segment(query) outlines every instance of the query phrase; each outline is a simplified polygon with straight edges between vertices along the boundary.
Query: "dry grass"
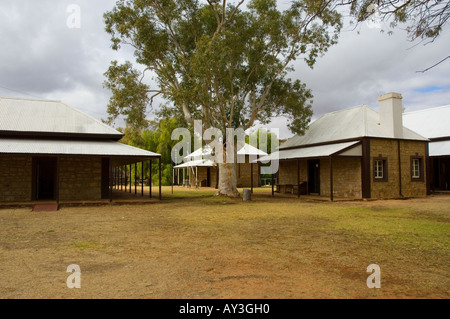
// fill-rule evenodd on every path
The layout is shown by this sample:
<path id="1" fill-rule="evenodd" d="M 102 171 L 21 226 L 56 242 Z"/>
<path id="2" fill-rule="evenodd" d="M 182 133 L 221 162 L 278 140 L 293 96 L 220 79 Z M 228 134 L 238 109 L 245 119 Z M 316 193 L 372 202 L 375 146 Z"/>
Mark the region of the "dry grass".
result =
<path id="1" fill-rule="evenodd" d="M 450 196 L 433 196 L 425 199 L 335 203 L 310 201 L 293 198 L 270 198 L 265 190 L 256 191 L 251 202 L 212 196 L 214 190 L 193 190 L 176 188 L 173 196 L 168 188 L 164 188 L 164 202 L 146 205 L 64 208 L 55 213 L 34 213 L 26 209 L 14 209 L 0 210 L 0 298 L 448 298 L 450 294 L 449 268 Z M 81 266 L 82 289 L 68 289 L 66 285 L 66 267 L 72 263 Z M 368 289 L 366 267 L 374 262 L 381 267 L 381 289 Z"/>

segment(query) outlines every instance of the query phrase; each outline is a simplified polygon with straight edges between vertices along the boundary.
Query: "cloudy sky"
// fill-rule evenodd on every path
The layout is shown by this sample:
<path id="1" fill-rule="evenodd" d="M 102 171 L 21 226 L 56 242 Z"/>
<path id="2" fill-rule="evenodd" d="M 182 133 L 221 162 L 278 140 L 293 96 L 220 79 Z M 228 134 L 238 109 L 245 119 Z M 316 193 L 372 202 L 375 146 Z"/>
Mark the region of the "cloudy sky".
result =
<path id="1" fill-rule="evenodd" d="M 111 50 L 109 36 L 104 30 L 103 13 L 113 8 L 116 0 L 100 0 L 96 1 L 80 0 L 0 0 L 0 96 L 61 100 L 99 119 L 107 118 L 106 107 L 111 93 L 102 87 L 104 79 L 103 74 L 107 69 L 111 60 L 133 60 L 132 50 L 123 48 L 120 52 Z M 388 35 L 372 25 L 362 24 L 356 30 L 348 24 L 341 34 L 339 42 L 320 58 L 312 70 L 299 61 L 291 77 L 301 79 L 312 90 L 314 97 L 314 120 L 325 113 L 358 105 L 365 104 L 377 109 L 377 96 L 389 92 L 398 92 L 402 94 L 406 111 L 450 104 L 450 59 L 425 73 L 415 72 L 428 68 L 449 55 L 450 29 L 448 24 L 440 37 L 431 44 L 407 41 L 405 32 L 396 28 L 393 35 Z M 80 8 L 80 27 L 69 28 L 73 11 L 69 11 L 74 3 Z M 285 119 L 275 119 L 271 127 L 279 127 L 281 138 L 291 136 L 285 125 Z"/>

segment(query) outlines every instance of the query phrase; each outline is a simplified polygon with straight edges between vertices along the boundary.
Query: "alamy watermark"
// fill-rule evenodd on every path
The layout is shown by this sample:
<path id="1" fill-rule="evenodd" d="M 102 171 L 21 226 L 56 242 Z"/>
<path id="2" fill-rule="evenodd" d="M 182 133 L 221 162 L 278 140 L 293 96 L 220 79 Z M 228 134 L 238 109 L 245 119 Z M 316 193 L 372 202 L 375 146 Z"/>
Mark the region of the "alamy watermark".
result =
<path id="1" fill-rule="evenodd" d="M 371 273 L 367 279 L 366 283 L 368 288 L 381 288 L 381 269 L 379 265 L 375 264 L 372 264 L 367 267 L 367 273 Z"/>
<path id="2" fill-rule="evenodd" d="M 69 29 L 80 29 L 81 27 L 81 9 L 79 5 L 75 4 L 71 4 L 67 7 L 66 12 L 70 14 L 69 15 L 66 20 L 66 24 Z"/>
<path id="3" fill-rule="evenodd" d="M 81 269 L 79 265 L 75 264 L 72 264 L 68 266 L 66 271 L 72 274 L 67 277 L 66 283 L 67 287 L 71 289 L 76 288 L 78 289 L 81 288 Z"/>
<path id="4" fill-rule="evenodd" d="M 367 8 L 367 13 L 370 14 L 370 15 L 366 21 L 367 27 L 372 28 L 381 29 L 381 25 L 382 19 L 380 10 L 378 5 L 374 4 L 370 4 Z"/>
<path id="5" fill-rule="evenodd" d="M 220 129 L 214 128 L 208 128 L 203 133 L 202 122 L 196 120 L 194 123 L 194 146 L 195 154 L 188 159 L 192 161 L 205 160 L 210 160 L 217 164 L 230 163 L 245 163 L 247 154 L 251 163 L 257 160 L 261 163 L 270 165 L 261 167 L 261 174 L 272 174 L 278 172 L 279 162 L 279 154 L 277 150 L 279 146 L 278 135 L 279 137 L 279 129 L 270 129 L 270 150 L 268 150 L 268 131 L 259 129 L 258 134 L 250 134 L 248 143 L 253 149 L 248 148 L 245 142 L 245 138 L 246 134 L 242 128 L 226 128 L 225 136 Z M 172 131 L 171 140 L 177 140 L 182 139 L 172 149 L 171 155 L 172 161 L 176 164 L 181 164 L 191 154 L 192 138 L 190 131 L 186 128 L 178 128 Z M 270 152 L 270 156 L 261 159 L 253 150 L 256 149 L 266 153 Z M 203 141 L 208 141 L 207 147 L 212 151 L 203 153 Z M 226 145 L 224 154 L 224 144 Z M 243 150 L 243 152 L 238 151 Z"/>

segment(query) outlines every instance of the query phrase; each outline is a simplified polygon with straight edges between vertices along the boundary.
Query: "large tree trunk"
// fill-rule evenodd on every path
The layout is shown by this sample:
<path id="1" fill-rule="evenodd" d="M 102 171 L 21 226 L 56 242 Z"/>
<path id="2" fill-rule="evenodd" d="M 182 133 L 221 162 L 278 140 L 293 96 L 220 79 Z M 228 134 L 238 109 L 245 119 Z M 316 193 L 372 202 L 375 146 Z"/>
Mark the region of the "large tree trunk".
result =
<path id="1" fill-rule="evenodd" d="M 231 197 L 239 197 L 240 195 L 237 189 L 236 167 L 236 163 L 222 163 L 218 164 L 219 170 L 219 188 L 218 195 L 223 195 Z"/>

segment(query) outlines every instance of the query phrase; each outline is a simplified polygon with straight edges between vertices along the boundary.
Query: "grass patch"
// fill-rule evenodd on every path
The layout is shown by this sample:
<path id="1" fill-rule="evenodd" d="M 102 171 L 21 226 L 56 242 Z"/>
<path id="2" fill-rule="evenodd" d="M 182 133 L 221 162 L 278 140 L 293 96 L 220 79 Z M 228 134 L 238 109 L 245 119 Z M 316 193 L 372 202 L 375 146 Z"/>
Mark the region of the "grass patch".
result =
<path id="1" fill-rule="evenodd" d="M 100 245 L 94 242 L 84 242 L 72 241 L 71 246 L 71 247 L 75 248 L 79 250 L 92 249 L 98 249 L 102 247 L 102 245 Z"/>
<path id="2" fill-rule="evenodd" d="M 437 220 L 423 214 L 417 214 L 409 209 L 387 208 L 374 210 L 366 208 L 346 208 L 334 224 L 335 229 L 349 231 L 374 238 L 382 238 L 391 246 L 399 248 L 413 248 L 431 250 L 438 250 L 442 252 L 446 252 L 450 246 L 450 225 L 449 220 Z"/>

